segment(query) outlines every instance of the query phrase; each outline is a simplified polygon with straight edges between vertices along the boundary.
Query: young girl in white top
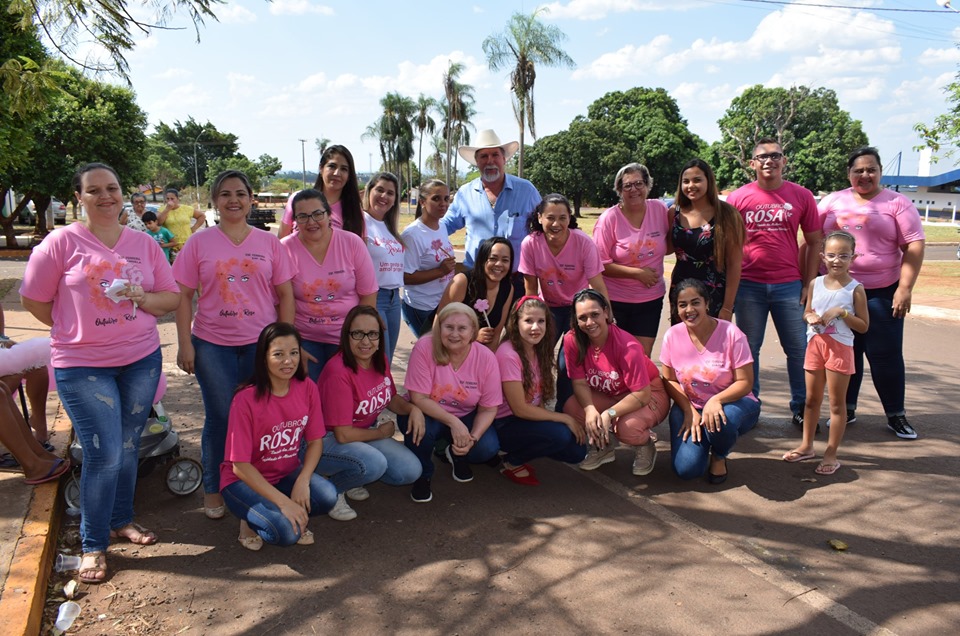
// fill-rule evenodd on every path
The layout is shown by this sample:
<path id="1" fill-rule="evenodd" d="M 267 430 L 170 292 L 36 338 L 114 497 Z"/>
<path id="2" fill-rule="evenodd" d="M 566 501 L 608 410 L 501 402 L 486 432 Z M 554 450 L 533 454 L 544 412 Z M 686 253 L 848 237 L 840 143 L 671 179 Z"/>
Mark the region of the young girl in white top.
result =
<path id="1" fill-rule="evenodd" d="M 804 364 L 806 380 L 806 402 L 802 445 L 782 456 L 786 462 L 797 462 L 814 458 L 813 439 L 818 425 L 825 384 L 829 395 L 830 414 L 828 443 L 822 460 L 814 472 L 821 475 L 832 475 L 841 466 L 836 455 L 846 427 L 846 407 L 845 398 L 850 376 L 854 373 L 853 332 L 865 333 L 869 325 L 866 294 L 862 285 L 851 277 L 849 271 L 851 262 L 855 259 L 855 238 L 847 232 L 836 231 L 829 234 L 824 242 L 821 256 L 827 273 L 810 282 L 804 318 L 808 326 L 807 331 L 808 344 Z"/>

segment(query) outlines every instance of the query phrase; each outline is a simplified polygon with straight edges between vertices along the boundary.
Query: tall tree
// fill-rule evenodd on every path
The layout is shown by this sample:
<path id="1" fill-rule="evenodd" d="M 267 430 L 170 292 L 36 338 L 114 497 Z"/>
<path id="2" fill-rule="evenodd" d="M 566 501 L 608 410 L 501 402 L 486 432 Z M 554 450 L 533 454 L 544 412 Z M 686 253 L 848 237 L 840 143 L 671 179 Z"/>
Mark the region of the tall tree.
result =
<path id="1" fill-rule="evenodd" d="M 928 126 L 922 122 L 915 125 L 914 130 L 919 133 L 924 143 L 914 148 L 918 150 L 927 147 L 933 151 L 936 159 L 938 153 L 944 157 L 952 157 L 960 147 L 960 72 L 958 72 L 954 82 L 943 88 L 948 100 L 952 105 L 947 112 L 937 117 L 932 125 Z"/>
<path id="2" fill-rule="evenodd" d="M 748 166 L 756 140 L 762 137 L 777 138 L 788 158 L 786 177 L 814 192 L 836 190 L 847 186 L 846 159 L 849 152 L 868 143 L 867 135 L 863 132 L 860 120 L 854 120 L 847 111 L 840 109 L 835 91 L 824 88 L 812 89 L 808 87 L 771 88 L 755 85 L 736 97 L 718 123 L 722 136 L 710 151 L 720 159 L 715 167 L 720 186 L 734 186 L 751 181 L 754 177 Z"/>
<path id="3" fill-rule="evenodd" d="M 455 136 L 462 137 L 467 127 L 473 127 L 468 123 L 475 112 L 472 108 L 474 101 L 473 87 L 458 81 L 465 68 L 462 63 L 450 62 L 447 70 L 443 76 L 444 100 L 440 106 L 444 119 L 443 129 L 446 142 L 446 181 L 452 190 L 456 188 L 456 174 L 455 170 L 456 156 L 455 151 L 456 147 Z"/>
<path id="4" fill-rule="evenodd" d="M 157 192 L 175 183 L 187 183 L 179 163 L 179 158 L 175 150 L 169 145 L 161 140 L 155 134 L 148 137 L 143 152 L 145 158 L 144 167 L 144 183 L 149 186 L 152 200 L 157 202 Z"/>
<path id="5" fill-rule="evenodd" d="M 418 173 L 422 176 L 422 154 L 423 138 L 425 133 L 433 134 L 436 129 L 436 123 L 430 114 L 438 109 L 436 100 L 421 93 L 418 97 L 416 104 L 416 112 L 415 125 L 418 132 L 419 145 L 418 154 Z M 411 188 L 415 184 L 410 184 Z"/>
<path id="6" fill-rule="evenodd" d="M 541 6 L 529 14 L 514 13 L 503 32 L 486 38 L 482 44 L 490 69 L 496 72 L 509 67 L 514 111 L 518 123 L 520 150 L 518 158 L 518 176 L 523 176 L 523 165 L 525 129 L 529 128 L 531 136 L 536 140 L 534 97 L 534 87 L 536 76 L 536 65 L 551 67 L 555 66 L 574 67 L 574 61 L 559 45 L 568 38 L 557 26 L 541 23 L 539 16 L 548 13 L 547 7 Z"/>
<path id="7" fill-rule="evenodd" d="M 318 166 L 319 164 L 319 157 L 322 157 L 323 153 L 332 140 L 324 137 L 315 138 L 315 146 L 318 152 Z"/>
<path id="8" fill-rule="evenodd" d="M 223 159 L 236 156 L 238 151 L 238 136 L 220 131 L 211 123 L 200 124 L 191 116 L 184 122 L 175 121 L 172 126 L 161 122 L 157 124 L 155 134 L 157 138 L 174 148 L 179 158 L 180 165 L 186 183 L 194 183 L 195 179 L 200 185 L 207 182 L 208 162 L 218 158 Z"/>

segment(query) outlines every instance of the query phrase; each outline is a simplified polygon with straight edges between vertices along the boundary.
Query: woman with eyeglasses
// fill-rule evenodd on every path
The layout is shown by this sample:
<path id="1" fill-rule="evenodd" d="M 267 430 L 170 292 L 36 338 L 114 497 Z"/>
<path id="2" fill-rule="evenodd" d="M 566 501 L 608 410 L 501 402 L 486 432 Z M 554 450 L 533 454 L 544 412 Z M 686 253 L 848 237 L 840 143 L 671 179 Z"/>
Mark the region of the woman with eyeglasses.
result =
<path id="1" fill-rule="evenodd" d="M 352 232 L 332 228 L 330 207 L 321 191 L 309 188 L 296 194 L 293 200 L 294 217 L 299 231 L 281 240 L 296 267 L 296 273 L 292 281 L 296 308 L 294 322 L 303 337 L 303 347 L 307 355 L 309 376 L 315 382 L 327 361 L 337 352 L 342 324 L 347 313 L 358 304 L 376 307 L 378 287 L 374 269 L 364 241 Z"/>
<path id="2" fill-rule="evenodd" d="M 385 409 L 407 419 L 407 432 L 415 445 L 423 438 L 424 414 L 399 394 L 385 357 L 385 329 L 377 310 L 362 304 L 350 310 L 345 319 L 340 338 L 340 349 L 324 368 L 318 381 L 324 420 L 328 432 L 324 439 L 324 452 L 317 469 L 320 473 L 328 476 L 337 488 L 338 501 L 329 514 L 337 520 L 348 520 L 356 517 L 356 512 L 345 500 L 363 501 L 371 496 L 365 485 L 378 480 L 392 486 L 411 484 L 421 475 L 421 465 L 418 457 L 401 442 L 394 439 L 395 425 L 392 420 L 378 420 Z"/>
<path id="3" fill-rule="evenodd" d="M 514 256 L 512 244 L 504 237 L 491 237 L 481 242 L 476 254 L 475 267 L 466 273 L 459 273 L 455 275 L 442 296 L 439 307 L 440 311 L 451 302 L 461 302 L 471 307 L 476 313 L 480 330 L 476 336 L 479 342 L 495 353 L 513 300 L 513 289 L 511 275 Z"/>
<path id="4" fill-rule="evenodd" d="M 615 178 L 614 189 L 620 200 L 618 204 L 606 210 L 597 221 L 593 235 L 604 267 L 603 277 L 617 323 L 624 330 L 634 335 L 641 344 L 648 357 L 651 353 L 658 331 L 666 289 L 663 277 L 665 255 L 672 251 L 668 211 L 666 205 L 658 199 L 648 198 L 652 189 L 652 178 L 647 167 L 638 163 L 630 163 L 620 168 Z"/>
<path id="5" fill-rule="evenodd" d="M 379 288 L 377 295 L 376 306 L 386 326 L 384 349 L 386 353 L 388 366 L 392 364 L 393 357 L 399 335 L 401 316 L 400 289 L 403 283 L 405 247 L 398 228 L 398 221 L 400 206 L 400 189 L 398 177 L 388 172 L 381 172 L 372 177 L 365 188 L 364 197 L 364 216 L 366 231 L 365 240 L 373 265 Z"/>
<path id="6" fill-rule="evenodd" d="M 580 469 L 593 470 L 614 461 L 617 441 L 634 447 L 635 454 L 632 469 L 633 475 L 647 475 L 654 469 L 657 452 L 652 429 L 666 417 L 669 402 L 657 369 L 634 337 L 614 324 L 606 298 L 596 290 L 584 289 L 574 296 L 572 304 L 571 330 L 563 337 L 563 350 L 574 393 L 564 404 L 563 411 L 585 427 L 589 449 Z"/>
<path id="7" fill-rule="evenodd" d="M 843 229 L 855 237 L 857 249 L 849 269 L 850 275 L 863 284 L 867 297 L 869 327 L 866 333 L 854 335 L 855 373 L 851 379 L 846 394 L 847 425 L 855 422 L 858 399 L 864 373 L 863 356 L 869 361 L 872 379 L 882 404 L 889 428 L 901 439 L 916 439 L 917 433 L 905 416 L 905 366 L 903 354 L 903 326 L 906 315 L 911 309 L 912 291 L 921 270 L 925 248 L 925 237 L 918 210 L 905 195 L 881 187 L 882 167 L 878 150 L 864 146 L 851 153 L 847 162 L 850 188 L 828 195 L 819 204 L 824 234 Z"/>
<path id="8" fill-rule="evenodd" d="M 681 281 L 693 278 L 703 281 L 709 292 L 708 315 L 732 321 L 732 314 L 739 284 L 744 242 L 746 237 L 743 220 L 737 209 L 719 198 L 714 171 L 701 159 L 692 159 L 683 166 L 678 183 L 674 208 L 671 235 L 676 261 L 671 277 L 671 292 Z M 675 305 L 671 303 L 671 322 L 676 325 L 680 322 Z"/>
<path id="9" fill-rule="evenodd" d="M 176 317 L 179 346 L 177 356 L 178 366 L 187 373 L 196 375 L 203 399 L 205 417 L 201 442 L 205 515 L 218 520 L 225 515 L 224 501 L 220 493 L 220 466 L 223 461 L 230 406 L 236 387 L 253 374 L 257 341 L 263 328 L 276 321 L 293 322 L 294 302 L 291 281 L 294 275 L 294 265 L 276 237 L 247 224 L 252 200 L 252 190 L 246 175 L 237 171 L 226 171 L 215 177 L 211 191 L 214 205 L 220 214 L 220 224 L 189 237 L 174 264 L 173 273 L 182 294 Z M 193 316 L 193 299 L 199 289 L 196 316 Z"/>
<path id="10" fill-rule="evenodd" d="M 363 238 L 365 230 L 358 179 L 353 156 L 345 146 L 337 144 L 327 147 L 320 156 L 319 173 L 313 188 L 322 192 L 327 199 L 331 212 L 330 224 L 333 228 L 345 230 Z M 296 193 L 289 198 L 282 217 L 278 236 L 282 239 L 295 230 L 294 220 L 293 199 Z"/>

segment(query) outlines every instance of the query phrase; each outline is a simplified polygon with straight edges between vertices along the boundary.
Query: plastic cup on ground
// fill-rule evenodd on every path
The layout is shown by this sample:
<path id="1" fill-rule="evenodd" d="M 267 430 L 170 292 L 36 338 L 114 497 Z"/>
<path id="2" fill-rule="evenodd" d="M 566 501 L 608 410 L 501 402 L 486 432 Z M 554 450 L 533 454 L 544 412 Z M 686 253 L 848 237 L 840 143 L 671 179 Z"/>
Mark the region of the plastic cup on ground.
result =
<path id="1" fill-rule="evenodd" d="M 81 561 L 81 557 L 72 555 L 58 554 L 55 563 L 55 570 L 58 572 L 65 572 L 79 569 Z"/>
<path id="2" fill-rule="evenodd" d="M 80 605 L 72 601 L 66 601 L 60 605 L 57 618 L 54 625 L 57 630 L 64 632 L 70 628 L 81 611 Z"/>

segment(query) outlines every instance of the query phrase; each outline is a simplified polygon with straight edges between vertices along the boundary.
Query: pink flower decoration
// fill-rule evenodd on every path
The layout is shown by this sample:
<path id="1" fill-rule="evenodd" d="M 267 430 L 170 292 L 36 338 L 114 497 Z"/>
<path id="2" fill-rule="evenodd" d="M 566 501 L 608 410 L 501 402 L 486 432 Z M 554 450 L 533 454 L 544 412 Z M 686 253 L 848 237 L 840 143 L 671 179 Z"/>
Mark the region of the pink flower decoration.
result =
<path id="1" fill-rule="evenodd" d="M 489 302 L 485 299 L 478 299 L 473 306 L 475 310 L 486 313 L 489 309 Z"/>

